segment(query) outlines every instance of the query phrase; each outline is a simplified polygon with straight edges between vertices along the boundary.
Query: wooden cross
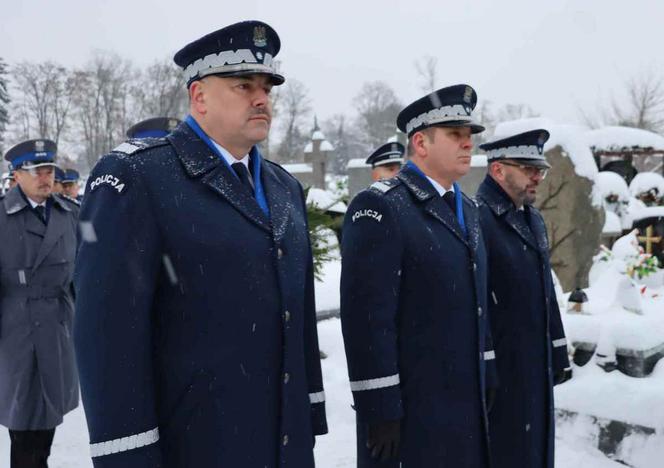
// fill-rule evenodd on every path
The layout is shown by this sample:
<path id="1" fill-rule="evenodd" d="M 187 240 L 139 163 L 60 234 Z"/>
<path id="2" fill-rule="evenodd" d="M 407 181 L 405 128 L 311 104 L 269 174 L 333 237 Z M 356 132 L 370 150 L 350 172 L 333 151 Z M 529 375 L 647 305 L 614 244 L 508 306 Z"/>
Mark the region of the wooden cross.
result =
<path id="1" fill-rule="evenodd" d="M 641 242 L 645 242 L 646 246 L 646 254 L 652 254 L 652 246 L 658 244 L 662 241 L 662 237 L 660 236 L 655 237 L 653 234 L 653 225 L 646 227 L 646 236 L 638 236 L 638 240 Z"/>

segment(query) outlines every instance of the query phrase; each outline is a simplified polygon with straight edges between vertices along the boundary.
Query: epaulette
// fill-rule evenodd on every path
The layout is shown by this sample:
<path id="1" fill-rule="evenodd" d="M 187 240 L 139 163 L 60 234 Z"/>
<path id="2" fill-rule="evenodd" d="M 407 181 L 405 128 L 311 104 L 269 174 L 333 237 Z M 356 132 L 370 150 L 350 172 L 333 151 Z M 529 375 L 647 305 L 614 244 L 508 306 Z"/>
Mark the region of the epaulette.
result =
<path id="1" fill-rule="evenodd" d="M 82 205 L 81 204 L 81 202 L 65 194 L 58 194 L 61 198 L 78 206 Z"/>
<path id="2" fill-rule="evenodd" d="M 144 138 L 142 139 L 130 139 L 122 143 L 111 151 L 113 153 L 119 153 L 127 155 L 131 155 L 147 149 L 165 145 L 169 143 L 166 138 Z"/>
<path id="3" fill-rule="evenodd" d="M 70 207 L 75 206 L 77 210 L 78 209 L 80 208 L 80 203 L 65 195 L 60 193 L 52 193 L 52 197 L 58 202 L 62 205 L 66 205 Z"/>
<path id="4" fill-rule="evenodd" d="M 401 184 L 400 179 L 396 178 L 391 178 L 389 179 L 385 179 L 377 181 L 370 185 L 369 189 L 382 193 L 386 193 Z"/>

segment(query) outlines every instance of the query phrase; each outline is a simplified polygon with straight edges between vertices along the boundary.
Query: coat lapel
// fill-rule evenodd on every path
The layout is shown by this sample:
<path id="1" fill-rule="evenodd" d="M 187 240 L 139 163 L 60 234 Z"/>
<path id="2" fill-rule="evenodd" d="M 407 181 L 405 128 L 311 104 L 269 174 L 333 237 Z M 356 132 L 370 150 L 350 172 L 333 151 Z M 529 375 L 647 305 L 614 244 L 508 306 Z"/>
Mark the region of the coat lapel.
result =
<path id="1" fill-rule="evenodd" d="M 186 123 L 181 123 L 176 130 L 167 137 L 175 149 L 188 175 L 193 178 L 201 176 L 201 182 L 206 185 L 213 191 L 222 197 L 249 220 L 265 231 L 271 231 L 270 221 L 260 208 L 255 200 L 229 168 L 190 128 Z"/>
<path id="2" fill-rule="evenodd" d="M 441 197 L 433 186 L 425 179 L 408 166 L 405 166 L 397 176 L 409 189 L 417 200 L 424 204 L 424 210 L 430 215 L 440 222 L 465 244 L 469 245 L 467 240 L 463 233 L 455 215 Z"/>
<path id="3" fill-rule="evenodd" d="M 528 207 L 529 212 L 530 216 L 530 225 L 534 236 L 541 254 L 548 259 L 548 249 L 549 249 L 546 230 L 546 227 L 541 217 L 533 212 L 531 207 Z"/>
<path id="4" fill-rule="evenodd" d="M 32 271 L 34 273 L 58 242 L 65 232 L 68 221 L 66 213 L 71 209 L 57 200 L 54 200 L 50 210 L 50 215 L 48 223 L 46 226 L 45 234 L 38 251 Z"/>
<path id="5" fill-rule="evenodd" d="M 25 210 L 25 214 L 19 217 L 22 219 L 23 225 L 26 231 L 43 238 L 46 232 L 46 225 L 38 220 L 38 218 L 32 213 L 30 213 L 31 208 L 25 198 L 21 194 L 20 190 L 17 186 L 9 191 L 3 200 L 3 205 L 8 216 L 11 216 Z"/>
<path id="6" fill-rule="evenodd" d="M 34 214 L 30 212 L 30 208 L 26 208 L 24 217 L 23 215 L 25 230 L 28 232 L 42 238 L 45 236 L 47 230 L 47 226 L 37 218 Z"/>
<path id="7" fill-rule="evenodd" d="M 464 198 L 463 208 L 466 227 L 468 233 L 467 237 L 468 243 L 473 252 L 477 251 L 480 239 L 480 231 L 479 212 L 475 203 L 465 197 Z"/>
<path id="8" fill-rule="evenodd" d="M 524 222 L 522 217 L 518 216 L 516 209 L 512 208 L 511 210 L 507 212 L 505 216 L 505 220 L 510 227 L 522 238 L 522 240 L 536 250 L 539 250 L 533 235 L 528 225 Z"/>
<path id="9" fill-rule="evenodd" d="M 265 190 L 270 212 L 270 217 L 274 239 L 278 242 L 282 240 L 286 232 L 289 219 L 289 214 L 294 207 L 291 201 L 292 199 L 290 192 L 286 186 L 280 182 L 272 167 L 262 159 L 261 166 L 262 180 Z"/>

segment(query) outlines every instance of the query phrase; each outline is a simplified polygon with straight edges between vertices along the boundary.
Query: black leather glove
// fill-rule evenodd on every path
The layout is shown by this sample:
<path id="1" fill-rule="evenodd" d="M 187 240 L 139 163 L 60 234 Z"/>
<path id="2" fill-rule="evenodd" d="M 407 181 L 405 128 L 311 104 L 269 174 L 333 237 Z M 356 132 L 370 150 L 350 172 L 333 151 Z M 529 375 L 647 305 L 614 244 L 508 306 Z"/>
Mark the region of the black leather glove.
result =
<path id="1" fill-rule="evenodd" d="M 493 407 L 495 400 L 497 392 L 498 391 L 494 388 L 488 388 L 486 391 L 486 403 L 487 413 L 491 411 Z"/>
<path id="2" fill-rule="evenodd" d="M 569 369 L 558 371 L 554 374 L 554 386 L 559 385 L 571 379 L 572 377 L 572 370 L 570 367 Z"/>
<path id="3" fill-rule="evenodd" d="M 370 451 L 371 457 L 383 461 L 387 461 L 391 459 L 395 459 L 398 455 L 400 442 L 400 421 L 386 421 L 370 424 L 368 427 L 368 433 L 367 446 Z"/>

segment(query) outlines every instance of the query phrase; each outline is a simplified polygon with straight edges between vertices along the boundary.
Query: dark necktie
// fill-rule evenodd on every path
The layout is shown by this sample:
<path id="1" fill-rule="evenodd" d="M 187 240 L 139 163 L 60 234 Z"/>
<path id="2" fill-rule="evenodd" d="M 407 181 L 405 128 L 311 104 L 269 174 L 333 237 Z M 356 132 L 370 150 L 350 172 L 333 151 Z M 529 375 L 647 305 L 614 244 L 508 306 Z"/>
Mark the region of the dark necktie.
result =
<path id="1" fill-rule="evenodd" d="M 234 171 L 242 183 L 249 191 L 253 198 L 254 195 L 254 189 L 250 179 L 250 175 L 248 169 L 244 164 L 240 162 L 236 162 L 231 165 L 231 167 Z"/>
<path id="2" fill-rule="evenodd" d="M 522 210 L 516 210 L 516 217 L 522 225 L 526 228 L 529 233 L 532 233 L 528 220 L 528 218 L 526 214 L 524 209 L 520 209 Z"/>
<path id="3" fill-rule="evenodd" d="M 455 193 L 452 191 L 447 191 L 442 197 L 446 204 L 448 205 L 452 212 L 455 216 L 456 218 L 456 208 Z"/>
<path id="4" fill-rule="evenodd" d="M 518 210 L 520 209 L 516 210 L 516 216 L 519 220 L 524 226 L 529 227 L 527 219 L 525 212 L 526 211 L 522 209 Z"/>
<path id="5" fill-rule="evenodd" d="M 45 207 L 41 205 L 38 205 L 34 207 L 34 209 L 37 214 L 37 215 L 41 221 L 45 224 L 46 224 L 45 210 Z"/>

